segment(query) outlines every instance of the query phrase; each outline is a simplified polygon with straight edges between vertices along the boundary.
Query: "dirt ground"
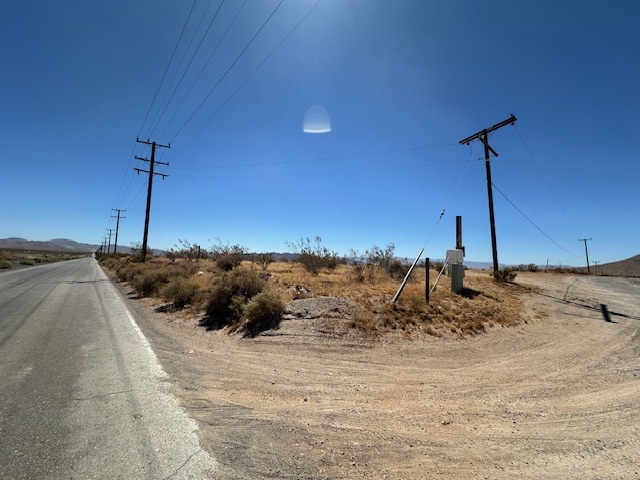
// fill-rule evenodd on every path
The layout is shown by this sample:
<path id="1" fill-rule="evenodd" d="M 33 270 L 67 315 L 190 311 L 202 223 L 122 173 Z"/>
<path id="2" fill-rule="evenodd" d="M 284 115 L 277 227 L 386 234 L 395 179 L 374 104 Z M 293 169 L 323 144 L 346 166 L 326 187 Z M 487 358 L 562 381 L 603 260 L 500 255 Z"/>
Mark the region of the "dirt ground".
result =
<path id="1" fill-rule="evenodd" d="M 325 331 L 321 320 L 300 318 L 283 321 L 280 330 L 252 339 L 203 329 L 196 319 L 151 312 L 144 301 L 131 301 L 130 306 L 141 314 L 141 326 L 168 375 L 184 408 L 198 422 L 201 444 L 220 465 L 213 478 L 228 479 L 432 479 L 537 479 L 550 478 L 621 479 L 640 478 L 640 280 L 521 272 L 516 281 L 538 287 L 538 293 L 524 296 L 526 321 L 515 327 L 492 327 L 482 334 L 463 338 L 448 331 L 441 337 L 426 336 L 409 340 L 390 335 L 371 341 Z M 612 322 L 605 322 L 599 306 L 607 303 Z"/>

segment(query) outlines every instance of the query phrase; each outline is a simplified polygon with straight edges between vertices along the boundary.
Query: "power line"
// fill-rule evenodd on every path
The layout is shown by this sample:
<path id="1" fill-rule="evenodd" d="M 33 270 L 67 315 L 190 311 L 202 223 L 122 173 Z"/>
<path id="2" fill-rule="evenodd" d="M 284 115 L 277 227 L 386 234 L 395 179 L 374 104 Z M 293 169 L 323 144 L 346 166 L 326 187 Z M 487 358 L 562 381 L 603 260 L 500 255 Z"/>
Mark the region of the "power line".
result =
<path id="1" fill-rule="evenodd" d="M 273 54 L 293 33 L 315 9 L 320 4 L 322 0 L 318 0 L 313 6 L 296 24 L 285 36 L 254 69 L 245 79 L 227 98 L 200 127 L 187 141 L 183 142 L 181 147 L 176 153 L 177 156 L 187 144 L 191 142 L 195 137 L 235 95 L 253 76 L 257 71 Z M 177 133 L 172 139 L 176 137 Z"/>
<path id="2" fill-rule="evenodd" d="M 401 166 L 395 166 L 371 168 L 356 170 L 348 170 L 327 172 L 294 173 L 278 174 L 256 175 L 172 175 L 176 178 L 267 178 L 290 177 L 330 176 L 336 175 L 355 174 L 359 174 L 369 172 L 391 170 L 396 170 L 427 167 L 434 166 L 441 166 L 467 163 L 466 159 L 465 161 L 443 162 L 423 164 L 417 164 Z"/>
<path id="3" fill-rule="evenodd" d="M 181 32 L 165 69 L 163 75 L 142 123 L 139 130 L 139 136 L 142 131 L 163 84 L 178 47 L 182 39 L 187 26 L 194 10 L 197 0 L 194 0 Z M 134 143 L 130 154 L 128 162 L 113 203 L 112 210 L 115 210 L 119 201 L 124 201 L 131 185 L 133 178 L 133 170 L 130 169 L 132 161 L 134 158 L 135 151 L 138 144 Z M 123 185 L 124 187 L 128 174 L 129 176 L 129 181 L 123 192 Z"/>
<path id="4" fill-rule="evenodd" d="M 172 142 L 193 118 L 200 109 L 220 84 L 242 56 L 264 28 L 285 0 L 281 0 L 274 9 L 255 34 L 232 63 L 214 86 L 182 126 L 171 139 Z"/>
<path id="5" fill-rule="evenodd" d="M 194 30 L 190 40 L 183 53 L 182 57 L 175 70 L 167 88 L 156 112 L 151 123 L 154 124 L 160 109 L 164 104 L 171 87 L 173 85 L 176 78 L 178 74 L 181 70 L 182 65 L 203 21 L 205 17 L 206 13 L 209 9 L 213 0 L 209 0 L 203 14 Z M 147 137 L 151 137 L 151 132 L 148 130 Z"/>
<path id="6" fill-rule="evenodd" d="M 207 28 L 198 45 L 192 55 L 183 73 L 175 87 L 171 95 L 160 115 L 150 134 L 150 137 L 154 133 L 163 116 L 175 95 L 177 91 L 185 77 L 194 59 L 208 34 L 220 11 L 224 3 L 224 0 L 222 0 L 215 13 Z"/>
<path id="7" fill-rule="evenodd" d="M 339 155 L 333 156 L 321 157 L 310 159 L 263 163 L 239 164 L 220 165 L 216 166 L 198 167 L 176 167 L 172 170 L 203 170 L 210 169 L 233 168 L 239 168 L 261 166 L 271 166 L 302 163 L 307 163 L 330 160 L 352 158 L 408 152 L 422 150 L 439 148 L 458 145 L 456 144 L 443 144 L 441 145 L 437 145 L 390 150 Z"/>
<path id="8" fill-rule="evenodd" d="M 554 244 L 562 250 L 571 255 L 575 257 L 579 257 L 581 255 L 577 255 L 569 251 L 563 247 L 559 244 L 552 238 L 546 233 L 516 206 L 495 184 L 492 184 L 495 189 L 528 221 L 545 236 Z"/>
<path id="9" fill-rule="evenodd" d="M 161 132 L 160 136 L 163 137 L 168 127 L 172 122 L 180 109 L 184 104 L 189 95 L 192 91 L 198 81 L 201 77 L 204 71 L 215 54 L 218 50 L 219 47 L 226 37 L 229 31 L 235 22 L 247 1 L 248 0 L 244 0 L 242 4 L 229 24 L 227 28 L 216 45 L 193 82 L 192 82 L 191 86 L 167 123 L 165 129 Z"/>
<path id="10" fill-rule="evenodd" d="M 549 190 L 566 217 L 572 224 L 576 230 L 578 230 L 576 225 L 573 220 L 568 214 L 559 200 L 557 196 L 544 175 L 534 157 L 531 151 L 528 146 L 524 140 L 517 127 L 516 126 L 515 130 L 530 158 L 531 158 L 532 162 Z"/>
<path id="11" fill-rule="evenodd" d="M 196 0 L 194 0 L 190 10 L 179 37 L 174 48 L 168 63 L 165 69 L 161 80 L 156 91 L 142 124 L 139 130 L 138 136 L 141 136 L 142 131 L 159 93 L 163 84 L 169 69 L 179 45 L 181 41 L 183 36 L 196 4 Z"/>

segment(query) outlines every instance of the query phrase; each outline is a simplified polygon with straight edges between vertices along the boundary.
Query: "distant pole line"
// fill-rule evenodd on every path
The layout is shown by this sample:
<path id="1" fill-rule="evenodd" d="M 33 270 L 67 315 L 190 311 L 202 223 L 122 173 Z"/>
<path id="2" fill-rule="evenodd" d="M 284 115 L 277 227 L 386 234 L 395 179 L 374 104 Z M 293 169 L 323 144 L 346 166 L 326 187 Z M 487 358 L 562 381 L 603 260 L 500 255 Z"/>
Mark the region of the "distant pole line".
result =
<path id="1" fill-rule="evenodd" d="M 109 237 L 108 238 L 107 254 L 111 253 L 110 252 L 111 242 L 111 238 L 113 230 L 114 229 L 107 229 Z"/>
<path id="2" fill-rule="evenodd" d="M 585 246 L 585 251 L 587 267 L 587 273 L 590 274 L 590 270 L 588 252 L 587 241 L 591 241 L 593 239 L 591 238 L 585 238 L 583 239 L 578 239 L 578 241 L 583 241 Z"/>
<path id="3" fill-rule="evenodd" d="M 136 159 L 147 162 L 150 165 L 149 170 L 134 168 L 138 173 L 143 172 L 149 174 L 146 210 L 143 239 L 142 250 L 142 262 L 145 262 L 146 258 L 148 238 L 148 232 L 149 222 L 151 203 L 153 180 L 154 175 L 162 176 L 163 179 L 169 175 L 166 174 L 154 172 L 155 163 L 168 166 L 169 162 L 161 162 L 155 160 L 156 147 L 167 148 L 171 148 L 170 144 L 166 145 L 157 144 L 155 141 L 143 141 L 138 138 L 137 137 L 136 142 L 145 144 L 151 146 L 151 158 L 148 159 L 136 156 Z"/>
<path id="4" fill-rule="evenodd" d="M 494 275 L 498 274 L 499 269 L 496 237 L 494 211 L 492 186 L 490 164 L 490 153 L 497 157 L 497 152 L 488 144 L 488 134 L 507 125 L 514 125 L 517 118 L 512 114 L 509 118 L 486 129 L 480 131 L 460 141 L 459 143 L 469 145 L 471 141 L 478 139 L 483 143 L 484 148 L 487 182 L 488 199 L 492 246 L 492 250 Z"/>
<path id="5" fill-rule="evenodd" d="M 117 211 L 117 216 L 113 215 L 110 217 L 117 218 L 117 222 L 116 226 L 115 235 L 114 252 L 112 253 L 117 253 L 118 234 L 119 232 L 119 223 L 121 218 L 127 218 L 123 216 L 121 216 L 121 212 L 126 211 L 126 209 L 114 209 L 112 208 L 113 211 Z"/>

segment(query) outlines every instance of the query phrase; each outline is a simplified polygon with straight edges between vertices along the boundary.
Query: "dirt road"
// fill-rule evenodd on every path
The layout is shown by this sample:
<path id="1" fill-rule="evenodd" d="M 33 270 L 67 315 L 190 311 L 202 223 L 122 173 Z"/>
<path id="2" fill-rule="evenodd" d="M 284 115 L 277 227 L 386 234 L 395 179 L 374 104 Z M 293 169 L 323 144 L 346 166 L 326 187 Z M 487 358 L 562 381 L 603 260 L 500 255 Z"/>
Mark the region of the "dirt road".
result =
<path id="1" fill-rule="evenodd" d="M 538 286 L 539 292 L 526 298 L 526 322 L 517 327 L 492 327 L 483 335 L 461 338 L 447 331 L 442 338 L 428 337 L 411 340 L 387 337 L 372 343 L 324 332 L 318 320 L 287 320 L 275 334 L 249 339 L 204 330 L 196 320 L 152 313 L 142 327 L 174 384 L 174 392 L 199 424 L 201 443 L 222 466 L 218 478 L 231 479 L 287 478 L 296 479 L 381 478 L 396 479 L 453 478 L 457 479 L 570 478 L 593 479 L 640 478 L 640 281 L 627 279 L 519 273 L 518 282 Z M 599 304 L 607 304 L 613 323 L 604 322 Z"/>

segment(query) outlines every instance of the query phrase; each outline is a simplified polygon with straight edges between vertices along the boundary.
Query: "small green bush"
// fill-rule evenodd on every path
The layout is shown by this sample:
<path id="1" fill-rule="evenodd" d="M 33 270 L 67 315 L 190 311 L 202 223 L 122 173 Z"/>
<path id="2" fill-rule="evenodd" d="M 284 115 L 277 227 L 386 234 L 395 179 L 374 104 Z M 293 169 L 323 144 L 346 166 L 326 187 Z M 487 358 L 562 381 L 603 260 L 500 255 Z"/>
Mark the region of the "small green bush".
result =
<path id="1" fill-rule="evenodd" d="M 278 295 L 274 292 L 266 291 L 258 294 L 253 297 L 243 306 L 242 311 L 246 320 L 244 326 L 247 334 L 253 336 L 262 331 L 276 327 L 279 323 L 285 308 L 284 304 Z"/>
<path id="2" fill-rule="evenodd" d="M 151 269 L 149 269 L 133 277 L 130 282 L 138 294 L 142 297 L 147 297 L 158 293 L 163 286 L 168 282 L 168 276 L 166 271 Z"/>
<path id="3" fill-rule="evenodd" d="M 506 267 L 501 270 L 494 272 L 494 278 L 496 282 L 503 283 L 509 283 L 513 281 L 517 276 L 517 272 L 515 268 Z"/>
<path id="4" fill-rule="evenodd" d="M 264 282 L 255 272 L 243 270 L 235 270 L 225 273 L 216 279 L 209 295 L 206 309 L 206 313 L 209 318 L 208 323 L 213 326 L 218 328 L 235 323 L 242 317 L 242 308 L 247 301 L 262 291 L 264 287 Z"/>
<path id="5" fill-rule="evenodd" d="M 233 255 L 229 254 L 221 254 L 215 260 L 216 264 L 221 270 L 225 271 L 229 271 L 236 267 L 236 259 Z"/>
<path id="6" fill-rule="evenodd" d="M 32 266 L 36 265 L 36 263 L 34 259 L 30 258 L 24 258 L 20 260 L 20 264 L 27 266 Z"/>
<path id="7" fill-rule="evenodd" d="M 13 267 L 13 263 L 7 260 L 1 260 L 0 263 L 0 270 L 5 269 L 12 269 Z"/>
<path id="8" fill-rule="evenodd" d="M 191 304 L 198 290 L 198 286 L 194 282 L 190 281 L 183 277 L 174 277 L 161 290 L 161 297 L 166 301 L 172 302 L 175 308 L 182 308 Z"/>

